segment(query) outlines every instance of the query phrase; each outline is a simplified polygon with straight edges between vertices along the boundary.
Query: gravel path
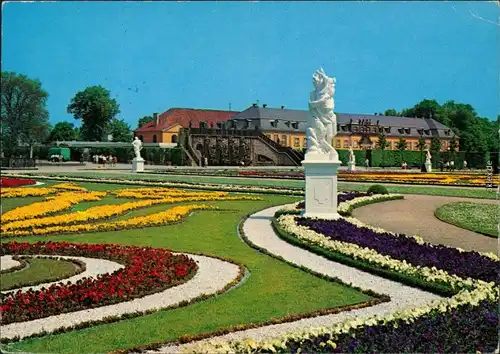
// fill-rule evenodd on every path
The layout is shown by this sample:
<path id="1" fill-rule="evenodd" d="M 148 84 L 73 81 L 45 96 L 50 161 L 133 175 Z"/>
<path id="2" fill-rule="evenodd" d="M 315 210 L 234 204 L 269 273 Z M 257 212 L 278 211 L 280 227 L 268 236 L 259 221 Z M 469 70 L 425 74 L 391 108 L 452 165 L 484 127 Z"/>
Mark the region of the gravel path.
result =
<path id="1" fill-rule="evenodd" d="M 54 256 L 54 258 L 59 258 L 71 260 L 72 259 L 78 260 L 86 264 L 86 268 L 84 272 L 83 272 L 63 280 L 65 284 L 68 282 L 75 283 L 79 280 L 85 277 L 95 277 L 101 274 L 112 273 L 124 267 L 124 266 L 118 263 L 112 261 L 101 259 L 83 257 L 67 256 Z M 3 291 L 2 293 L 22 291 L 26 291 L 31 288 L 33 291 L 38 290 L 44 287 L 46 288 L 51 286 L 53 284 L 57 284 L 61 282 L 61 280 L 58 281 L 50 282 L 40 284 L 36 286 L 30 286 Z M 46 255 L 30 255 L 31 258 L 42 257 L 51 257 Z M 4 258 L 6 256 L 2 256 L 2 263 Z"/>
<path id="2" fill-rule="evenodd" d="M 91 321 L 100 320 L 109 316 L 117 316 L 138 311 L 157 310 L 188 300 L 195 298 L 203 294 L 212 294 L 223 288 L 237 277 L 240 269 L 237 265 L 209 257 L 186 254 L 197 262 L 199 267 L 198 271 L 192 279 L 185 283 L 168 289 L 162 292 L 129 301 L 97 308 L 58 315 L 26 322 L 3 325 L 0 334 L 0 338 L 11 338 L 17 336 L 24 337 L 44 331 L 52 332 L 57 329 Z"/>
<path id="3" fill-rule="evenodd" d="M 9 269 L 20 265 L 20 262 L 16 260 L 13 259 L 11 255 L 5 255 L 0 257 L 0 271 L 8 270 Z"/>
<path id="4" fill-rule="evenodd" d="M 449 203 L 461 201 L 479 203 L 498 204 L 499 200 L 474 199 L 470 198 L 448 197 L 420 195 L 405 195 L 403 200 L 396 200 L 364 206 L 353 210 L 353 216 L 367 224 L 385 229 L 392 232 L 417 235 L 429 242 L 436 244 L 442 244 L 465 249 L 498 254 L 498 239 L 482 235 L 444 222 L 435 217 L 434 212 L 438 207 Z"/>
<path id="5" fill-rule="evenodd" d="M 339 278 L 346 283 L 350 283 L 363 289 L 370 289 L 380 294 L 386 294 L 391 297 L 391 301 L 370 307 L 323 316 L 305 319 L 293 322 L 273 325 L 236 332 L 207 339 L 237 340 L 248 338 L 260 340 L 280 335 L 287 332 L 303 328 L 333 325 L 348 318 L 367 317 L 378 314 L 388 314 L 393 312 L 397 309 L 409 306 L 421 306 L 426 303 L 439 299 L 439 296 L 370 274 L 348 266 L 329 260 L 297 247 L 293 246 L 282 240 L 276 235 L 271 225 L 271 220 L 275 212 L 283 206 L 279 206 L 263 210 L 253 215 L 244 222 L 244 234 L 255 244 L 296 264 L 301 265 L 320 273 Z M 151 351 L 147 353 L 174 353 L 188 349 L 189 344 L 178 346 L 164 346 L 158 351 Z"/>

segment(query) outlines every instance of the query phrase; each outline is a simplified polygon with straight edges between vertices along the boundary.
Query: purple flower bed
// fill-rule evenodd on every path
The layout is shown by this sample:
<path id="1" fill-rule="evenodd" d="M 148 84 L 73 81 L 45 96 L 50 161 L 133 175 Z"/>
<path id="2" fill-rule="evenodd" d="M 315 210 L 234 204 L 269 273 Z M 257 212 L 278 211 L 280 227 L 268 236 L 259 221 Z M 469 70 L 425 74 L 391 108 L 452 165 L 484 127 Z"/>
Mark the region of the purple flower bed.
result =
<path id="1" fill-rule="evenodd" d="M 498 311 L 498 304 L 491 301 L 483 301 L 477 306 L 465 305 L 446 314 L 435 311 L 408 324 L 400 320 L 392 322 L 398 326 L 380 324 L 375 326 L 364 326 L 333 338 L 328 334 L 312 338 L 302 343 L 290 340 L 284 352 L 298 353 L 299 348 L 302 353 L 316 353 L 320 352 L 337 353 L 355 352 L 360 353 L 388 353 L 392 352 L 417 353 L 473 353 L 477 352 L 492 353 L 496 349 L 498 336 L 497 329 L 499 324 Z M 334 350 L 331 346 L 321 347 L 320 342 L 326 343 L 330 339 L 338 345 Z"/>
<path id="2" fill-rule="evenodd" d="M 388 233 L 377 233 L 367 228 L 354 225 L 345 220 L 317 220 L 302 218 L 296 218 L 298 225 L 305 226 L 334 240 L 356 244 L 360 246 L 376 250 L 380 254 L 389 256 L 395 259 L 404 260 L 415 266 L 435 267 L 464 278 L 470 277 L 488 282 L 499 282 L 499 263 L 473 251 L 460 253 L 457 249 L 440 245 L 418 244 L 414 238 L 403 235 L 394 236 Z"/>
<path id="3" fill-rule="evenodd" d="M 338 203 L 340 203 L 352 200 L 356 198 L 367 196 L 370 194 L 363 192 L 354 191 L 352 192 L 339 193 L 337 197 Z M 304 209 L 305 207 L 305 201 L 301 201 L 297 206 L 296 209 Z"/>

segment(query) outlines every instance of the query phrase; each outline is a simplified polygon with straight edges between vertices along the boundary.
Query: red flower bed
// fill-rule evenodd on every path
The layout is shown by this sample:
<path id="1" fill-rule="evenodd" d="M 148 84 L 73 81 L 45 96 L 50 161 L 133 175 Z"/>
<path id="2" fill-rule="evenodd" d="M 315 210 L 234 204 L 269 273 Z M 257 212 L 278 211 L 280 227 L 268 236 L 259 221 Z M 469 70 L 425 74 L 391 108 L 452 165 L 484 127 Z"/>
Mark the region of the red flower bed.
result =
<path id="1" fill-rule="evenodd" d="M 1 177 L 0 180 L 0 186 L 1 188 L 8 187 L 17 187 L 25 185 L 32 185 L 36 184 L 36 180 L 27 179 L 9 178 Z"/>
<path id="2" fill-rule="evenodd" d="M 144 247 L 124 246 L 105 244 L 74 244 L 66 242 L 54 242 L 20 243 L 15 241 L 0 244 L 0 255 L 8 254 L 27 255 L 34 254 L 75 256 L 107 259 L 123 264 L 125 267 L 111 274 L 104 274 L 94 278 L 83 278 L 72 284 L 59 283 L 35 291 L 29 290 L 25 292 L 19 291 L 0 294 L 0 309 L 1 317 L 0 324 L 16 323 L 54 315 L 102 306 L 129 300 L 158 292 L 185 282 L 194 276 L 198 268 L 195 261 L 184 255 L 172 255 L 169 250 Z"/>

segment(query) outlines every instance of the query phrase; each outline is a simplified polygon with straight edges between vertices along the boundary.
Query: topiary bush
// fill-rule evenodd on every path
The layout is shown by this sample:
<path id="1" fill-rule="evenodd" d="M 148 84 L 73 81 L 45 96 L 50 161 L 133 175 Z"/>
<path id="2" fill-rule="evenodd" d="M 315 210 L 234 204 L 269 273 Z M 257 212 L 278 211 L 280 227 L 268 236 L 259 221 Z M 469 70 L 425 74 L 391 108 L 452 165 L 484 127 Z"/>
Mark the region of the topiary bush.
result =
<path id="1" fill-rule="evenodd" d="M 381 185 L 373 185 L 369 187 L 367 191 L 368 194 L 388 194 L 388 192 L 385 186 Z"/>

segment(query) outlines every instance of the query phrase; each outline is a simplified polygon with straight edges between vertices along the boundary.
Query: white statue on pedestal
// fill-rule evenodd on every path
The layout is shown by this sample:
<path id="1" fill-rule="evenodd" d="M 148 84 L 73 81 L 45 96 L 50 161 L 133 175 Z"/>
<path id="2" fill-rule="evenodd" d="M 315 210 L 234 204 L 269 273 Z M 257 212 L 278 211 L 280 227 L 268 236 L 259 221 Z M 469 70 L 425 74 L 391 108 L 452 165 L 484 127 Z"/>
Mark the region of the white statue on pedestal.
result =
<path id="1" fill-rule="evenodd" d="M 351 145 L 349 148 L 349 163 L 355 163 L 355 156 Z"/>
<path id="2" fill-rule="evenodd" d="M 431 155 L 429 150 L 427 147 L 426 155 L 426 159 L 425 164 L 431 164 Z"/>
<path id="3" fill-rule="evenodd" d="M 136 136 L 134 139 L 134 141 L 132 143 L 134 149 L 135 157 L 135 158 L 139 160 L 142 159 L 141 154 L 140 156 L 140 152 L 142 149 L 142 143 L 140 139 Z"/>
<path id="4" fill-rule="evenodd" d="M 425 168 L 428 173 L 432 172 L 431 154 L 430 153 L 429 149 L 427 148 L 426 154 L 425 167 Z"/>
<path id="5" fill-rule="evenodd" d="M 313 80 L 314 90 L 310 93 L 309 104 L 309 114 L 308 127 L 306 131 L 307 137 L 307 154 L 322 155 L 330 155 L 330 159 L 338 160 L 338 156 L 332 145 L 332 138 L 337 135 L 336 116 L 333 112 L 334 106 L 334 102 L 333 98 L 335 91 L 335 85 L 336 79 L 328 77 L 321 68 L 313 74 Z"/>

